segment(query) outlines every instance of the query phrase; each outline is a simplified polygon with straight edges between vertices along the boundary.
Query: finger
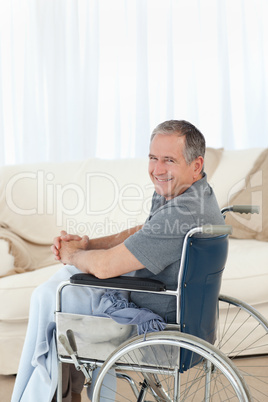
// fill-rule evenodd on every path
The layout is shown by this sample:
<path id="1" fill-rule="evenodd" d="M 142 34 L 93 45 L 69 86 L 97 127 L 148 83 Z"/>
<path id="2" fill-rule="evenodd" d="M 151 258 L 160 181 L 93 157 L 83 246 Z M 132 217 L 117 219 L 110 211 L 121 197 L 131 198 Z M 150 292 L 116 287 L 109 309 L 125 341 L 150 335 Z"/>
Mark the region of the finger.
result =
<path id="1" fill-rule="evenodd" d="M 54 244 L 51 246 L 51 250 L 54 255 L 57 256 L 59 255 L 59 252 L 55 245 Z"/>
<path id="2" fill-rule="evenodd" d="M 61 246 L 61 240 L 60 236 L 56 236 L 58 237 L 55 237 L 53 241 L 53 246 L 54 244 L 55 248 L 59 250 Z"/>
<path id="3" fill-rule="evenodd" d="M 82 236 L 82 240 L 85 245 L 87 245 L 89 242 L 89 237 L 87 235 L 83 235 L 85 236 Z"/>
<path id="4" fill-rule="evenodd" d="M 82 239 L 79 235 L 75 235 L 67 234 L 63 236 L 61 236 L 61 238 L 62 240 L 67 241 L 80 241 Z"/>

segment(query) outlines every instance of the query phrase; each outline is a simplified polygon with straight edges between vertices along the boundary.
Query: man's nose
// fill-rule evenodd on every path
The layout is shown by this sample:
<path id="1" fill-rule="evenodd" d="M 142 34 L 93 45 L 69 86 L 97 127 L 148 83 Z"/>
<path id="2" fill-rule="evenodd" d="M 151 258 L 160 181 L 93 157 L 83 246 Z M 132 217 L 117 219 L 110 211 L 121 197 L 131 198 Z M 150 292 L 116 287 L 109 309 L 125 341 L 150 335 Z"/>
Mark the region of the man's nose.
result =
<path id="1" fill-rule="evenodd" d="M 165 164 L 161 161 L 157 161 L 154 167 L 154 174 L 157 175 L 161 175 L 166 173 L 166 169 Z"/>

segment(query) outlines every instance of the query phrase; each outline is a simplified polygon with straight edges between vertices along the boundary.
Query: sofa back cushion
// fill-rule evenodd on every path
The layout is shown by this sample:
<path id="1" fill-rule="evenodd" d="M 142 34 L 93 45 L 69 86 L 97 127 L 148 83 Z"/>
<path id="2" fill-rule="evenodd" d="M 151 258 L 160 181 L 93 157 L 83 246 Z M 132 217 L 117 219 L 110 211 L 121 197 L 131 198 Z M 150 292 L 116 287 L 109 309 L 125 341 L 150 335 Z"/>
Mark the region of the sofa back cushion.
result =
<path id="1" fill-rule="evenodd" d="M 48 163 L 8 166 L 0 169 L 0 224 L 26 240 L 39 244 L 51 244 L 53 237 L 57 236 L 62 229 L 66 230 L 70 233 L 87 234 L 92 237 L 99 237 L 117 232 L 144 222 L 149 212 L 151 204 L 151 196 L 154 190 L 147 171 L 148 159 L 135 159 L 105 160 L 92 158 L 84 161 L 60 163 Z M 219 162 L 222 150 L 208 148 L 205 158 L 205 169 L 211 177 Z"/>
<path id="2" fill-rule="evenodd" d="M 207 175 L 208 180 L 209 182 L 213 174 L 217 168 L 221 160 L 224 148 L 215 148 L 207 147 L 206 149 L 204 161 L 204 169 Z"/>
<path id="3" fill-rule="evenodd" d="M 51 244 L 53 237 L 59 234 L 60 230 L 64 229 L 71 233 L 88 234 L 95 237 L 111 234 L 138 224 L 144 221 L 150 208 L 153 187 L 150 181 L 147 171 L 147 159 L 102 160 L 98 159 L 90 159 L 80 162 L 62 163 L 56 164 L 48 163 L 31 165 L 11 166 L 5 167 L 0 170 L 0 226 L 7 228 L 19 236 L 29 241 L 40 244 Z"/>

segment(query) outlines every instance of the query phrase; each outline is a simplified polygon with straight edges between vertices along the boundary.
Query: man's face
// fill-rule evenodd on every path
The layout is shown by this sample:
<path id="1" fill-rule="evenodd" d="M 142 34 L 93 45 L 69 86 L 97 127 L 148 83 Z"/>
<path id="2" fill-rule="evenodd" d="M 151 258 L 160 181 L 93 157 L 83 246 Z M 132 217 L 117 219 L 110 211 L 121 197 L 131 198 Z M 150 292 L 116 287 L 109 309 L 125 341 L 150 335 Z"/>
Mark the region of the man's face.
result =
<path id="1" fill-rule="evenodd" d="M 201 171 L 203 162 L 203 158 L 199 157 L 189 165 L 186 162 L 183 153 L 185 138 L 184 136 L 179 137 L 175 134 L 167 135 L 157 134 L 153 139 L 150 145 L 149 162 L 149 167 L 148 169 L 150 177 L 155 187 L 155 191 L 169 200 L 181 194 L 195 182 L 201 178 Z"/>

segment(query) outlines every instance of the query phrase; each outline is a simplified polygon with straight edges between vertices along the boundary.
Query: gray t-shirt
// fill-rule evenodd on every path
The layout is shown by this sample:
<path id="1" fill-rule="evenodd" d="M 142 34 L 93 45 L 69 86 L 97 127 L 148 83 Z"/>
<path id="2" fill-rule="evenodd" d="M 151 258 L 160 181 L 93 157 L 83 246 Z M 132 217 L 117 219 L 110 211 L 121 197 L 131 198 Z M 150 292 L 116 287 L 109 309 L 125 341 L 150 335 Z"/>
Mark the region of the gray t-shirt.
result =
<path id="1" fill-rule="evenodd" d="M 213 190 L 207 182 L 206 173 L 202 178 L 196 182 L 182 194 L 166 202 L 164 197 L 154 193 L 152 200 L 152 204 L 150 213 L 142 229 L 137 232 L 125 240 L 124 244 L 128 249 L 146 268 L 136 271 L 134 275 L 138 277 L 156 279 L 165 283 L 168 289 L 176 290 L 183 242 L 186 233 L 192 228 L 206 224 L 224 224 L 224 219 L 221 213 L 216 199 Z M 131 300 L 140 307 L 146 307 L 163 317 L 169 322 L 175 322 L 175 315 L 176 307 L 175 298 L 170 296 L 144 293 L 131 292 Z"/>

